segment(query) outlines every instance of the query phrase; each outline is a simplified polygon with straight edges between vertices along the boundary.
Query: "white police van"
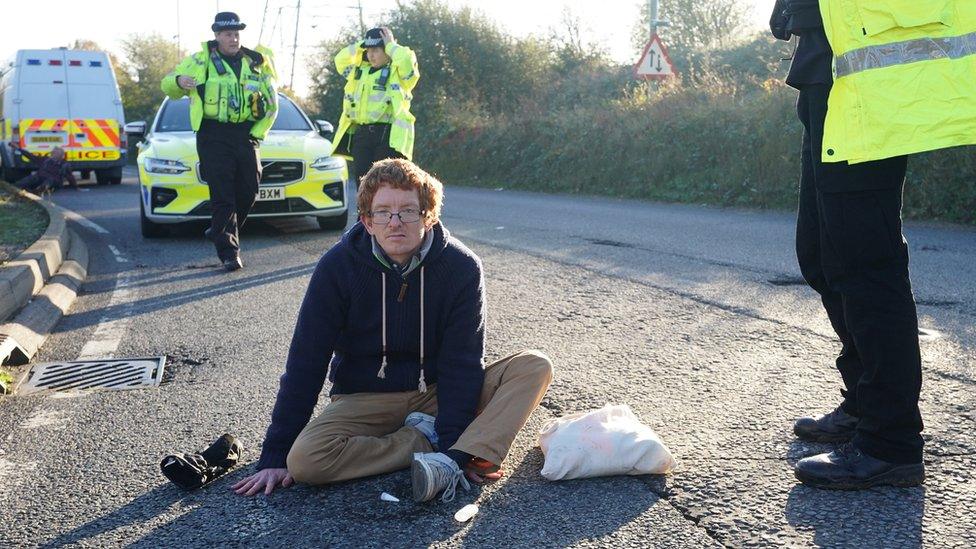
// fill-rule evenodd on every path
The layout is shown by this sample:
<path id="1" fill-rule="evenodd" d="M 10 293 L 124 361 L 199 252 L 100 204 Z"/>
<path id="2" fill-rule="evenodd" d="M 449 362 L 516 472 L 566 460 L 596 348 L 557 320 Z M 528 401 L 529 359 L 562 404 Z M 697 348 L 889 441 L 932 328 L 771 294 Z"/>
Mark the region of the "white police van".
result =
<path id="1" fill-rule="evenodd" d="M 126 162 L 126 137 L 122 129 L 125 123 L 123 107 L 115 75 L 108 56 L 103 52 L 60 48 L 47 50 L 20 50 L 0 68 L 0 160 L 4 180 L 15 181 L 32 170 L 25 157 L 12 151 L 11 142 L 37 156 L 46 156 L 55 147 L 62 147 L 73 170 L 85 173 L 94 171 L 99 184 L 121 183 L 122 169 Z"/>

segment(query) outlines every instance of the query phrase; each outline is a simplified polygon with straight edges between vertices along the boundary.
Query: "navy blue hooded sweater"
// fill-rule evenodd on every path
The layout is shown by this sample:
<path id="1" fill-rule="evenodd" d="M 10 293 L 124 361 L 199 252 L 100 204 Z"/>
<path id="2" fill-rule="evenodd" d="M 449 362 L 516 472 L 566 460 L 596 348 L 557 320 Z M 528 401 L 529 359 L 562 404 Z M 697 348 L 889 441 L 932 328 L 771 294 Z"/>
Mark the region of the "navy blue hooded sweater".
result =
<path id="1" fill-rule="evenodd" d="M 438 404 L 436 427 L 441 451 L 449 449 L 473 420 L 484 381 L 484 350 L 485 312 L 484 283 L 480 259 L 438 223 L 431 228 L 432 246 L 420 266 L 404 277 L 379 262 L 372 252 L 372 239 L 361 223 L 357 223 L 321 258 L 311 278 L 300 312 L 257 469 L 286 467 L 286 456 L 301 430 L 308 424 L 327 376 L 333 384 L 330 394 L 417 391 L 420 377 L 421 304 L 424 309 L 424 378 L 430 388 L 436 384 Z M 382 365 L 383 272 L 386 276 L 387 363 L 384 379 L 377 376 Z M 423 305 L 421 301 L 421 276 L 424 280 Z"/>

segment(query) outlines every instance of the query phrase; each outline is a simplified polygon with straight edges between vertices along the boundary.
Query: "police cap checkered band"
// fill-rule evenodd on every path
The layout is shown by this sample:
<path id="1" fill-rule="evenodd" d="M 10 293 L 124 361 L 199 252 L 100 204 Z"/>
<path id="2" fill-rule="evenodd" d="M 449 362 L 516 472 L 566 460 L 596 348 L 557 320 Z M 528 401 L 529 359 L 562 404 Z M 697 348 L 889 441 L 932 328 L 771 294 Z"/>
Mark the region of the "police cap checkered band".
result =
<path id="1" fill-rule="evenodd" d="M 219 32 L 223 30 L 242 30 L 246 28 L 245 24 L 240 22 L 240 20 L 237 14 L 232 12 L 221 12 L 216 14 L 214 22 L 211 27 L 213 32 Z"/>
<path id="2" fill-rule="evenodd" d="M 385 44 L 382 35 L 382 30 L 379 28 L 373 28 L 366 33 L 361 46 L 366 48 L 371 47 L 383 47 Z"/>

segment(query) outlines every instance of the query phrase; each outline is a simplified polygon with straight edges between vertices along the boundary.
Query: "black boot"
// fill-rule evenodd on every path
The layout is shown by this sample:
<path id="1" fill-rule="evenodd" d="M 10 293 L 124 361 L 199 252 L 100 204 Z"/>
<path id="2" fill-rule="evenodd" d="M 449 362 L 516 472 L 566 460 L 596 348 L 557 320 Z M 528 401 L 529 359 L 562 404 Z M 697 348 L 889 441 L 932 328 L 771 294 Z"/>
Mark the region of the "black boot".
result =
<path id="1" fill-rule="evenodd" d="M 223 474 L 239 462 L 243 452 L 243 446 L 237 438 L 229 434 L 224 434 L 205 450 L 199 453 L 187 454 L 181 453 L 165 456 L 160 465 L 163 474 L 173 483 L 186 490 L 196 489 L 210 482 Z"/>
<path id="2" fill-rule="evenodd" d="M 222 264 L 225 270 L 229 272 L 232 272 L 243 268 L 243 264 L 240 256 L 236 256 L 222 261 Z"/>
<path id="3" fill-rule="evenodd" d="M 797 420 L 794 425 L 794 433 L 801 439 L 814 442 L 847 442 L 853 438 L 859 418 L 847 414 L 839 405 L 834 411 L 819 417 L 804 417 Z"/>
<path id="4" fill-rule="evenodd" d="M 924 463 L 899 464 L 885 461 L 866 455 L 851 443 L 847 443 L 833 452 L 817 455 L 802 459 L 795 466 L 795 477 L 806 485 L 817 488 L 839 490 L 859 490 L 879 486 L 911 487 L 920 485 L 925 479 Z"/>

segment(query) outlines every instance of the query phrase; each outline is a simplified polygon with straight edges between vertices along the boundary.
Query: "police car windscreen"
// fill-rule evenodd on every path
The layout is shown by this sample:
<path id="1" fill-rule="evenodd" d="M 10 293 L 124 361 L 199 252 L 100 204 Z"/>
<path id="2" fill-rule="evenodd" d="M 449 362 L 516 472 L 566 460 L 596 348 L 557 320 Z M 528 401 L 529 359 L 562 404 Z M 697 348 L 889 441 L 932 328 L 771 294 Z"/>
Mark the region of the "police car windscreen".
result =
<path id="1" fill-rule="evenodd" d="M 170 132 L 191 131 L 189 111 L 189 98 L 167 101 L 161 114 L 155 132 Z M 279 96 L 279 112 L 271 130 L 284 130 L 311 131 L 311 126 L 294 103 L 289 100 Z"/>

